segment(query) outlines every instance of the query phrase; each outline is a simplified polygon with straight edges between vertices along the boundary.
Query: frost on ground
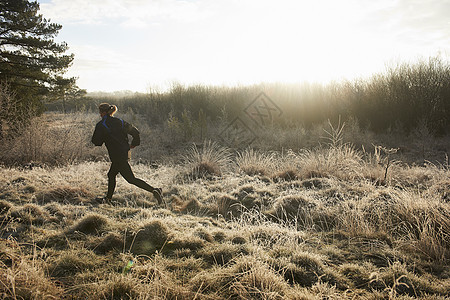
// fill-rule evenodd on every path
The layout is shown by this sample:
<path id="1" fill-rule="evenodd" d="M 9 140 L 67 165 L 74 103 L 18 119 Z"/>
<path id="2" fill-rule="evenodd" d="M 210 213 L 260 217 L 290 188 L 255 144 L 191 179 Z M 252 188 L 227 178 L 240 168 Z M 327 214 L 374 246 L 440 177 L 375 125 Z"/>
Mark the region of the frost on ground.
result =
<path id="1" fill-rule="evenodd" d="M 58 167 L 0 168 L 0 294 L 2 298 L 23 299 L 48 299 L 68 297 L 94 299 L 332 299 L 360 298 L 367 299 L 402 298 L 445 299 L 450 289 L 450 178 L 448 167 L 429 164 L 421 167 L 397 163 L 387 166 L 380 157 L 363 153 L 345 145 L 306 151 L 281 153 L 247 150 L 234 154 L 211 143 L 187 152 L 182 163 L 154 165 L 140 164 L 133 165 L 136 176 L 163 188 L 167 206 L 158 206 L 153 196 L 119 179 L 113 203 L 98 203 L 94 198 L 105 193 L 107 162 L 85 162 Z"/>

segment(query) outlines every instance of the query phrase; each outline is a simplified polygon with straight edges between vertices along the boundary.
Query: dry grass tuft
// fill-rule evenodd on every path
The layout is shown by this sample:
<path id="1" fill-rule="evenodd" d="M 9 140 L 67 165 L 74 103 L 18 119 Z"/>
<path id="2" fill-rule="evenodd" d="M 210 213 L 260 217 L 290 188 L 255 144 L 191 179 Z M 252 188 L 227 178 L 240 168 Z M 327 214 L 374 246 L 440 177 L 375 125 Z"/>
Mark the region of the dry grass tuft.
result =
<path id="1" fill-rule="evenodd" d="M 84 249 L 69 249 L 71 250 L 62 251 L 60 255 L 56 257 L 52 257 L 48 263 L 49 267 L 49 272 L 52 277 L 56 277 L 70 281 L 73 279 L 69 278 L 79 273 L 86 271 L 91 271 L 98 267 L 99 263 L 99 258 L 91 251 Z"/>
<path id="2" fill-rule="evenodd" d="M 44 209 L 53 217 L 60 221 L 64 218 L 66 217 L 66 213 L 63 207 L 58 203 L 52 202 L 54 203 L 50 203 L 44 206 Z"/>
<path id="3" fill-rule="evenodd" d="M 9 202 L 4 200 L 0 200 L 0 215 L 2 215 L 8 213 L 13 206 Z"/>
<path id="4" fill-rule="evenodd" d="M 405 264 L 398 262 L 394 262 L 387 267 L 371 274 L 370 287 L 376 290 L 383 291 L 390 299 L 395 298 L 401 295 L 406 295 L 412 297 L 419 297 L 417 296 L 427 297 L 427 295 L 441 295 L 443 296 L 448 295 L 449 284 L 439 285 L 425 276 L 419 276 L 408 270 Z"/>
<path id="5" fill-rule="evenodd" d="M 124 275 L 118 274 L 112 274 L 107 278 L 96 285 L 93 291 L 93 295 L 91 294 L 89 298 L 96 299 L 100 300 L 100 299 L 123 300 L 139 299 L 140 297 L 146 295 L 143 293 L 144 289 L 140 284 L 138 280 L 137 282 L 134 278 Z"/>
<path id="6" fill-rule="evenodd" d="M 450 178 L 447 178 L 439 180 L 429 188 L 429 193 L 436 196 L 436 197 L 440 199 L 444 202 L 446 203 L 450 203 Z"/>
<path id="7" fill-rule="evenodd" d="M 410 242 L 404 245 L 405 249 L 410 248 L 412 253 L 418 253 L 423 256 L 434 261 L 444 262 L 450 260 L 450 217 L 449 219 L 450 211 L 448 205 L 441 204 L 435 207 L 431 207 L 423 209 L 415 209 L 414 216 L 406 215 L 404 211 L 398 211 L 398 216 L 400 220 L 403 220 L 403 230 L 409 238 Z"/>
<path id="8" fill-rule="evenodd" d="M 334 177 L 346 180 L 354 180 L 363 178 L 363 171 L 366 165 L 364 163 L 362 154 L 357 151 L 350 145 L 344 145 L 340 146 L 313 150 L 303 150 L 293 159 L 299 169 L 298 176 L 301 179 L 330 177 Z"/>
<path id="9" fill-rule="evenodd" d="M 228 264 L 232 260 L 242 255 L 248 255 L 250 251 L 247 246 L 242 244 L 223 243 L 219 245 L 212 244 L 205 247 L 198 251 L 197 255 L 210 264 L 223 265 Z"/>
<path id="10" fill-rule="evenodd" d="M 226 239 L 227 235 L 222 231 L 216 231 L 212 233 L 212 235 L 215 241 L 219 242 L 223 242 Z"/>
<path id="11" fill-rule="evenodd" d="M 186 165 L 188 165 L 191 170 L 188 176 L 194 179 L 201 178 L 207 178 L 213 176 L 222 176 L 223 171 L 227 169 L 231 161 L 231 155 L 228 149 L 219 145 L 215 142 L 205 141 L 200 149 L 194 144 L 190 149 L 187 155 L 184 157 Z"/>
<path id="12" fill-rule="evenodd" d="M 236 198 L 225 195 L 223 195 L 217 199 L 217 213 L 227 219 L 229 219 L 233 217 L 236 217 L 240 215 L 242 209 L 242 205 L 241 204 Z"/>
<path id="13" fill-rule="evenodd" d="M 275 203 L 272 210 L 267 213 L 274 215 L 277 218 L 281 219 L 286 220 L 300 219 L 305 220 L 309 215 L 310 210 L 316 206 L 313 200 L 305 196 L 301 195 L 290 195 L 279 198 Z"/>
<path id="14" fill-rule="evenodd" d="M 23 206 L 19 209 L 11 211 L 11 216 L 18 219 L 21 222 L 31 224 L 41 224 L 45 222 L 49 216 L 47 212 L 43 210 L 41 206 L 34 204 L 29 203 Z"/>
<path id="15" fill-rule="evenodd" d="M 54 250 L 65 250 L 69 248 L 69 241 L 66 235 L 58 233 L 55 234 L 55 233 L 48 236 L 46 236 L 39 240 L 37 240 L 36 245 L 41 248 L 50 248 Z"/>
<path id="16" fill-rule="evenodd" d="M 139 293 L 138 297 L 132 299 L 171 299 L 175 300 L 180 299 L 195 299 L 196 295 L 195 291 L 190 290 L 188 286 L 184 285 L 192 276 L 194 274 L 202 269 L 203 264 L 200 260 L 192 258 L 179 258 L 167 259 L 159 254 L 154 255 L 156 256 L 142 262 L 137 261 L 137 265 L 132 272 L 132 277 L 128 278 L 140 284 L 135 286 L 135 291 Z"/>
<path id="17" fill-rule="evenodd" d="M 280 246 L 275 246 L 270 253 L 272 257 L 267 262 L 284 277 L 286 281 L 292 284 L 297 284 L 309 287 L 318 282 L 325 273 L 325 267 L 322 260 L 323 258 L 315 254 L 307 252 L 295 250 Z"/>
<path id="18" fill-rule="evenodd" d="M 212 234 L 204 228 L 203 227 L 199 227 L 194 231 L 194 235 L 197 236 L 203 240 L 210 243 L 214 242 L 214 238 Z"/>
<path id="19" fill-rule="evenodd" d="M 221 169 L 219 166 L 210 162 L 199 162 L 193 169 L 189 175 L 195 179 L 200 178 L 206 178 L 212 176 L 219 176 L 222 174 Z"/>
<path id="20" fill-rule="evenodd" d="M 201 249 L 207 244 L 205 238 L 205 236 L 201 236 L 195 232 L 191 232 L 187 232 L 179 233 L 170 236 L 170 240 L 164 245 L 162 249 L 162 253 L 170 256 L 181 257 L 190 257 L 196 253 Z"/>
<path id="21" fill-rule="evenodd" d="M 325 178 L 312 178 L 308 179 L 301 181 L 301 186 L 307 189 L 321 189 L 330 188 L 331 186 L 330 180 Z"/>
<path id="22" fill-rule="evenodd" d="M 243 185 L 238 191 L 233 193 L 233 196 L 235 196 L 242 207 L 241 206 L 241 210 L 246 209 L 253 209 L 260 210 L 265 201 L 267 197 L 270 197 L 270 193 L 265 191 L 258 191 L 251 185 Z"/>
<path id="23" fill-rule="evenodd" d="M 371 275 L 375 271 L 375 267 L 371 264 L 367 262 L 363 264 L 349 263 L 345 263 L 340 266 L 339 271 L 342 274 L 347 278 L 348 278 L 353 288 L 361 288 L 370 289 L 370 284 L 372 280 Z"/>
<path id="24" fill-rule="evenodd" d="M 240 202 L 245 206 L 252 203 L 257 195 L 254 186 L 250 185 L 246 185 L 241 187 L 240 186 L 239 190 L 233 193 L 233 196 L 235 196 L 239 202 Z"/>
<path id="25" fill-rule="evenodd" d="M 200 212 L 203 208 L 203 206 L 197 199 L 193 198 L 189 199 L 191 200 L 184 201 L 180 198 L 178 197 L 177 196 L 175 205 L 173 205 L 174 210 L 183 213 L 187 213 L 196 214 Z"/>
<path id="26" fill-rule="evenodd" d="M 63 295 L 63 290 L 59 287 L 46 275 L 45 268 L 43 261 L 34 257 L 29 257 L 23 253 L 21 247 L 17 242 L 9 240 L 0 240 L 0 297 L 3 299 L 60 299 Z"/>
<path id="27" fill-rule="evenodd" d="M 88 214 L 76 223 L 69 231 L 70 232 L 80 232 L 86 234 L 100 234 L 108 224 L 109 222 L 108 218 L 102 215 L 98 214 Z"/>
<path id="28" fill-rule="evenodd" d="M 67 187 L 58 187 L 53 189 L 49 191 L 38 193 L 36 196 L 38 203 L 43 204 L 51 202 L 55 202 L 75 204 L 79 204 L 94 198 L 94 195 L 89 191 L 83 188 L 75 187 L 71 187 L 65 186 Z"/>
<path id="29" fill-rule="evenodd" d="M 166 225 L 159 220 L 155 220 L 147 223 L 138 230 L 135 235 L 132 242 L 131 248 L 131 252 L 136 255 L 144 254 L 146 255 L 150 255 L 155 253 L 155 251 L 159 250 L 165 245 L 169 238 L 169 231 Z"/>
<path id="30" fill-rule="evenodd" d="M 288 286 L 281 276 L 277 275 L 274 270 L 267 265 L 256 260 L 246 260 L 242 259 L 236 263 L 237 275 L 231 286 L 231 291 L 233 295 L 242 299 L 284 299 L 288 289 Z"/>
<path id="31" fill-rule="evenodd" d="M 222 268 L 218 268 L 211 271 L 201 272 L 190 281 L 194 289 L 207 299 L 284 299 L 287 294 L 289 287 L 282 277 L 278 274 L 268 265 L 258 260 L 251 256 L 242 256 L 236 260 L 235 264 Z"/>
<path id="32" fill-rule="evenodd" d="M 248 242 L 246 238 L 242 236 L 234 236 L 231 240 L 232 244 L 240 244 L 242 245 L 247 243 Z"/>
<path id="33" fill-rule="evenodd" d="M 271 174 L 275 168 L 275 158 L 274 154 L 270 154 L 262 152 L 250 148 L 238 153 L 237 152 L 236 163 L 239 169 L 249 176 L 253 176 L 257 175 L 264 176 Z"/>
<path id="34" fill-rule="evenodd" d="M 95 253 L 101 254 L 105 254 L 109 252 L 119 252 L 124 250 L 125 242 L 123 237 L 119 234 L 112 232 L 113 233 L 108 233 L 107 235 L 96 240 L 92 242 L 91 243 L 91 247 Z"/>
<path id="35" fill-rule="evenodd" d="M 276 174 L 272 177 L 274 181 L 291 181 L 295 180 L 299 178 L 298 171 L 294 169 L 289 169 L 280 172 Z"/>

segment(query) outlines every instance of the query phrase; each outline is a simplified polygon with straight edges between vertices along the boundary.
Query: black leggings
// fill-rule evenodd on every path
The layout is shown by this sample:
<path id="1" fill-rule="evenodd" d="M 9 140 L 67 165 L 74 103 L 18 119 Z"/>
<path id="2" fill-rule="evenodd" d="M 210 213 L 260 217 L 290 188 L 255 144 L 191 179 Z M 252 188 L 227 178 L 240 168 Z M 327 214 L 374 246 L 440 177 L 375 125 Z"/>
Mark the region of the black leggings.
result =
<path id="1" fill-rule="evenodd" d="M 110 169 L 108 173 L 108 187 L 107 198 L 112 198 L 115 189 L 116 183 L 116 177 L 119 172 L 127 182 L 134 185 L 138 186 L 138 187 L 150 192 L 154 192 L 154 188 L 142 180 L 135 177 L 127 160 L 123 161 L 113 161 L 111 165 Z"/>

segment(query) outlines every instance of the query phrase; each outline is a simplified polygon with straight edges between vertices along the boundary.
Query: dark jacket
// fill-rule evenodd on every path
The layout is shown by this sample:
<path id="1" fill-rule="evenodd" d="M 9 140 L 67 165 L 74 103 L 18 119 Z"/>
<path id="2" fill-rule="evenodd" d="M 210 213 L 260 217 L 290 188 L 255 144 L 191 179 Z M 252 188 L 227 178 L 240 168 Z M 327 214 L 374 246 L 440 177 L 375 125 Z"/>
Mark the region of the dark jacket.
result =
<path id="1" fill-rule="evenodd" d="M 98 146 L 102 146 L 105 142 L 111 161 L 122 161 L 128 159 L 128 153 L 130 149 L 130 146 L 128 138 L 128 134 L 132 136 L 131 146 L 138 146 L 140 143 L 140 138 L 139 131 L 132 125 L 118 118 L 110 116 L 105 116 L 96 125 L 92 138 L 92 143 Z"/>

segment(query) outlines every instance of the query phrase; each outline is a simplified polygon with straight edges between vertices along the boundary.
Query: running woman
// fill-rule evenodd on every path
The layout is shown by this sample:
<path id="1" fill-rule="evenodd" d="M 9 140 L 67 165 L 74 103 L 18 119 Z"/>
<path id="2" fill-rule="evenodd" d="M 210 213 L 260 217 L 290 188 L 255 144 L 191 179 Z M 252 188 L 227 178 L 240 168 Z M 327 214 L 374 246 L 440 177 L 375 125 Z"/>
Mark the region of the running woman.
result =
<path id="1" fill-rule="evenodd" d="M 106 103 L 99 104 L 99 112 L 102 119 L 96 125 L 92 138 L 92 143 L 97 146 L 101 146 L 105 143 L 112 164 L 108 173 L 108 190 L 106 196 L 102 200 L 107 203 L 111 202 L 116 185 L 116 177 L 119 172 L 127 182 L 152 193 L 157 200 L 159 204 L 163 203 L 161 188 L 155 188 L 151 186 L 144 181 L 135 177 L 128 162 L 129 158 L 129 151 L 140 144 L 140 137 L 138 129 L 127 122 L 113 116 L 118 110 L 117 106 Z M 128 138 L 128 134 L 132 136 L 132 140 L 130 145 Z"/>

